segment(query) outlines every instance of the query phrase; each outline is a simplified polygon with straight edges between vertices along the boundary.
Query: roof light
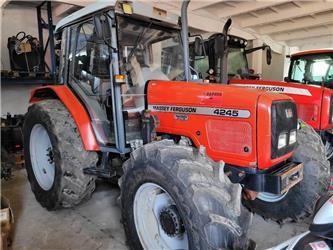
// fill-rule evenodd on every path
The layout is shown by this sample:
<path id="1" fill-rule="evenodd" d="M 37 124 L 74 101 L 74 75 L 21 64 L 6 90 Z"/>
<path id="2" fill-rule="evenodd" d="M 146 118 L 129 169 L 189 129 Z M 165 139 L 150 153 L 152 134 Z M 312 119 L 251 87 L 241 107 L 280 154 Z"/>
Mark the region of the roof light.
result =
<path id="1" fill-rule="evenodd" d="M 123 12 L 126 14 L 131 15 L 133 14 L 133 10 L 131 5 L 127 3 L 123 3 L 122 6 Z"/>

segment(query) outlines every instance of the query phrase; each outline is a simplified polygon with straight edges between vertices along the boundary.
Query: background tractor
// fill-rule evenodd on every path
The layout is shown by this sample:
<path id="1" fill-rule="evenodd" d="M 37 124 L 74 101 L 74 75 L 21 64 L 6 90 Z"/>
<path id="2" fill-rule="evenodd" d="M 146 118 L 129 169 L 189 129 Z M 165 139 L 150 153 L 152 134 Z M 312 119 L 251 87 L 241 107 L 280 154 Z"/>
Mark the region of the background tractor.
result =
<path id="1" fill-rule="evenodd" d="M 314 197 L 326 189 L 325 175 L 328 169 L 312 176 L 317 181 L 303 182 L 303 164 L 296 160 L 293 154 L 297 144 L 297 116 L 295 102 L 288 96 L 228 86 L 190 82 L 191 76 L 189 61 L 187 13 L 188 0 L 182 4 L 181 30 L 178 17 L 164 10 L 140 3 L 108 1 L 83 8 L 58 22 L 56 30 L 61 40 L 61 50 L 58 83 L 37 88 L 32 92 L 29 109 L 24 122 L 24 146 L 27 171 L 32 190 L 40 204 L 50 210 L 74 206 L 89 198 L 94 190 L 96 177 L 111 180 L 120 178 L 122 219 L 130 248 L 213 249 L 221 248 L 246 249 L 248 244 L 246 233 L 252 216 L 241 204 L 242 189 L 245 198 L 253 198 L 257 192 L 273 194 L 285 202 L 281 219 L 301 217 L 305 211 L 310 212 L 310 205 Z M 274 215 L 274 207 L 267 206 L 259 208 L 257 213 Z"/>
<path id="2" fill-rule="evenodd" d="M 312 126 L 315 130 L 319 132 L 324 142 L 327 158 L 332 161 L 333 153 L 333 74 L 333 50 L 313 50 L 309 51 L 301 52 L 291 55 L 291 59 L 288 76 L 284 79 L 290 85 L 294 83 L 302 84 L 305 87 L 310 87 L 308 90 L 312 96 L 308 98 L 300 98 L 299 103 L 300 103 L 299 107 L 301 111 L 299 115 L 301 119 L 302 119 Z"/>

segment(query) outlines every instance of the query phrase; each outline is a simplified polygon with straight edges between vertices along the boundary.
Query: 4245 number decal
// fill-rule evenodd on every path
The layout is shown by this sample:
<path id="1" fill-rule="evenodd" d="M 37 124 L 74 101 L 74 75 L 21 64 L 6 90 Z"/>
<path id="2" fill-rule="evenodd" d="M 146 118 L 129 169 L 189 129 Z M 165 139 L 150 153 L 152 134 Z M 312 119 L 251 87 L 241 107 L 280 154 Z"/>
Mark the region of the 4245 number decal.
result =
<path id="1" fill-rule="evenodd" d="M 215 109 L 213 113 L 216 115 L 220 116 L 224 116 L 237 117 L 239 116 L 239 110 L 233 109 L 234 110 L 228 109 Z"/>

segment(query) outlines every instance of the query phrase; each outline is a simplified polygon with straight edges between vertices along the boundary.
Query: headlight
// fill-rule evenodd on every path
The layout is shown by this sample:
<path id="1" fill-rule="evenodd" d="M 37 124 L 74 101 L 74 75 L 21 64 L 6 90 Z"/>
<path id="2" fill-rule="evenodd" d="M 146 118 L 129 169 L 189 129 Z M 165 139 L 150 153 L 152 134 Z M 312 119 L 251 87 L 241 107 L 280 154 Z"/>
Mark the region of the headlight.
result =
<path id="1" fill-rule="evenodd" d="M 289 144 L 297 143 L 296 142 L 296 133 L 297 135 L 296 130 L 294 130 L 290 132 L 289 140 Z"/>
<path id="2" fill-rule="evenodd" d="M 278 149 L 280 149 L 286 146 L 287 144 L 287 134 L 285 133 L 283 133 L 279 135 L 278 140 Z"/>

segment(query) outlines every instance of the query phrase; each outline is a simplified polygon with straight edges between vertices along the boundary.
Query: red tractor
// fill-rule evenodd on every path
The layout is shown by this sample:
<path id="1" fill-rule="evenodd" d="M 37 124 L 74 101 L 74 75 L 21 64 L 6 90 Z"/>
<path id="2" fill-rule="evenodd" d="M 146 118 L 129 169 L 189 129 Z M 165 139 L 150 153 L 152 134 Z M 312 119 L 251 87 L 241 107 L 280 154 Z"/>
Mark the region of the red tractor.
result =
<path id="1" fill-rule="evenodd" d="M 24 125 L 24 146 L 27 171 L 32 190 L 40 204 L 50 210 L 74 206 L 89 198 L 94 191 L 96 178 L 112 180 L 118 179 L 121 190 L 121 202 L 122 218 L 129 245 L 132 249 L 221 249 L 246 249 L 248 244 L 246 234 L 252 216 L 241 204 L 243 190 L 243 200 L 254 197 L 257 193 L 275 196 L 282 202 L 275 206 L 270 203 L 262 204 L 252 200 L 248 200 L 253 206 L 258 205 L 258 213 L 278 220 L 299 218 L 312 211 L 312 207 L 319 195 L 326 191 L 328 184 L 325 179 L 330 169 L 324 164 L 318 164 L 303 171 L 302 157 L 294 153 L 298 141 L 302 143 L 302 135 L 297 135 L 297 115 L 295 102 L 288 96 L 218 84 L 205 84 L 201 82 L 189 82 L 191 75 L 189 60 L 188 32 L 186 12 L 189 2 L 185 1 L 182 6 L 181 28 L 178 22 L 178 18 L 165 10 L 139 3 L 109 1 L 88 6 L 63 19 L 57 24 L 56 31 L 61 38 L 61 50 L 58 83 L 38 88 L 33 91 Z M 310 154 L 321 149 L 308 148 Z"/>

